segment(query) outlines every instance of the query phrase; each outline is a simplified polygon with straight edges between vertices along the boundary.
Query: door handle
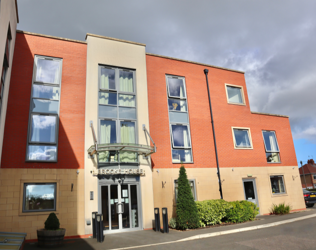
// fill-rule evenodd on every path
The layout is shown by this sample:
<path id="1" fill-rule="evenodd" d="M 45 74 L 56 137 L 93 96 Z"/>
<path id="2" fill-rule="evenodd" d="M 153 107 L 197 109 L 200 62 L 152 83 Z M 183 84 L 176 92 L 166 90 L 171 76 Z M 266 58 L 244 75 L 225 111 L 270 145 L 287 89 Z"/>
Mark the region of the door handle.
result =
<path id="1" fill-rule="evenodd" d="M 120 203 L 122 207 L 122 215 L 124 212 L 124 203 Z"/>
<path id="2" fill-rule="evenodd" d="M 116 213 L 118 213 L 118 207 L 119 203 L 116 203 Z"/>

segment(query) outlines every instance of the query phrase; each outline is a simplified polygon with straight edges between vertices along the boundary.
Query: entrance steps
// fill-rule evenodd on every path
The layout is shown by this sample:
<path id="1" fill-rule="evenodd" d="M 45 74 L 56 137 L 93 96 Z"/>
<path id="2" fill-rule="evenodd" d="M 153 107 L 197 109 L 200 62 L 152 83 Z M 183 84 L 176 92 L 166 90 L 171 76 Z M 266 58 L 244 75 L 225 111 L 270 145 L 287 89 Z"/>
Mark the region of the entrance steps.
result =
<path id="1" fill-rule="evenodd" d="M 26 235 L 26 233 L 22 233 L 6 232 L 0 232 L 0 250 L 13 250 L 11 249 L 18 250 L 22 250 L 23 248 L 24 243 Z"/>

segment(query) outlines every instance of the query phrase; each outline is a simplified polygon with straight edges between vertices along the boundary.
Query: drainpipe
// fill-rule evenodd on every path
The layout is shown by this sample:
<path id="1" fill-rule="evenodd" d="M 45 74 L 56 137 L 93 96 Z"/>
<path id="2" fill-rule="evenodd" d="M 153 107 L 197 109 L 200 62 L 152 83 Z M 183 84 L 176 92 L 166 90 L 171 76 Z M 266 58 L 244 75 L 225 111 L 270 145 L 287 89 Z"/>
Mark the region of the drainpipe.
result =
<path id="1" fill-rule="evenodd" d="M 303 172 L 304 179 L 305 185 L 305 189 L 307 189 L 306 179 L 305 176 L 304 169 L 302 165 L 302 161 L 300 161 L 302 170 Z"/>
<path id="2" fill-rule="evenodd" d="M 204 74 L 205 72 L 207 86 L 208 94 L 209 103 L 210 109 L 211 119 L 213 135 L 214 142 L 215 152 L 216 157 L 217 171 L 219 186 L 219 190 L 221 199 L 223 199 L 222 188 L 220 174 L 220 172 L 218 160 L 217 148 L 216 141 L 214 125 L 212 110 L 211 103 L 210 93 L 209 89 L 208 76 L 208 69 L 204 69 Z"/>

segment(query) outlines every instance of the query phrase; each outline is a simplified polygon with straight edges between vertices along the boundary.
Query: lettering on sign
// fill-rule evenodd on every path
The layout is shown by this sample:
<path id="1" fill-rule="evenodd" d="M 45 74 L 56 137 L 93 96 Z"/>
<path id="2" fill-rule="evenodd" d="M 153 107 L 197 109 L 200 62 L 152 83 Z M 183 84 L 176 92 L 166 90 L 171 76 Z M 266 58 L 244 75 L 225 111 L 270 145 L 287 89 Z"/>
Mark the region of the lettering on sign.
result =
<path id="1" fill-rule="evenodd" d="M 97 169 L 99 170 L 94 170 L 93 174 L 96 175 L 113 175 L 117 174 L 132 175 L 145 175 L 145 170 L 141 169 Z"/>

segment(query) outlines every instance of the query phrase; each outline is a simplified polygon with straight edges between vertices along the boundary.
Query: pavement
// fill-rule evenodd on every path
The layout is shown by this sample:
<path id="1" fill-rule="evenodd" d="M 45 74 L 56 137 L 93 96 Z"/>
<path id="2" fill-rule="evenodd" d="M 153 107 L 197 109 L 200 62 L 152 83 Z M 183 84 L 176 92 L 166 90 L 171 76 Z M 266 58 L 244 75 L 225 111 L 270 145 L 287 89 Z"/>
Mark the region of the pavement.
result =
<path id="1" fill-rule="evenodd" d="M 122 233 L 110 234 L 105 235 L 104 242 L 98 243 L 96 239 L 89 238 L 85 239 L 70 239 L 64 240 L 64 245 L 52 249 L 66 250 L 75 249 L 99 250 L 100 249 L 126 249 L 163 248 L 168 245 L 169 246 L 176 243 L 187 243 L 195 240 L 204 239 L 212 237 L 217 237 L 221 235 L 236 234 L 247 231 L 252 231 L 256 230 L 267 229 L 270 227 L 275 227 L 286 224 L 293 224 L 300 221 L 307 220 L 311 218 L 316 218 L 316 208 L 310 208 L 303 211 L 284 215 L 277 215 L 257 216 L 255 221 L 253 221 L 237 224 L 221 226 L 214 226 L 209 228 L 183 231 L 170 230 L 168 234 L 165 234 L 151 230 L 143 231 L 145 230 Z M 35 243 L 26 243 L 23 250 L 29 250 L 38 249 L 36 241 Z"/>

